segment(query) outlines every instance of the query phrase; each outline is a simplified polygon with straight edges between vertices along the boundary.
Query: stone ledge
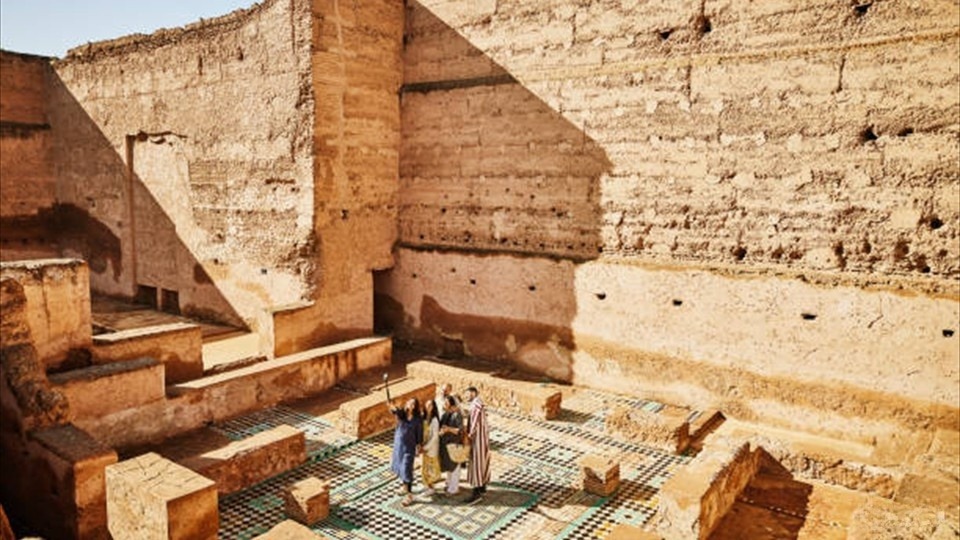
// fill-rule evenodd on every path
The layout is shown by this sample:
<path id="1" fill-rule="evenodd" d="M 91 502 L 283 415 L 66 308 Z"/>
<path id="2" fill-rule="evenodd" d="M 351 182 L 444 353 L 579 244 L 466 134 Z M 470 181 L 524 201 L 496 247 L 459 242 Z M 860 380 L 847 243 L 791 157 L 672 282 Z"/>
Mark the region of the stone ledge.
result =
<path id="1" fill-rule="evenodd" d="M 114 412 L 136 407 L 164 399 L 164 367 L 159 361 L 151 358 L 139 358 L 135 359 L 88 367 L 56 374 L 49 376 L 50 383 L 67 398 L 72 418 L 76 420 L 100 417 Z"/>
<path id="2" fill-rule="evenodd" d="M 101 334 L 93 336 L 93 341 L 95 345 L 102 345 L 134 340 L 147 336 L 152 336 L 183 332 L 191 330 L 200 329 L 200 326 L 190 323 L 170 323 L 145 327 L 122 330 Z"/>
<path id="3" fill-rule="evenodd" d="M 690 444 L 690 427 L 687 421 L 690 411 L 667 405 L 663 410 L 657 413 L 623 407 L 616 408 L 606 416 L 604 425 L 606 433 L 622 437 L 633 442 L 655 447 L 669 452 L 679 454 L 686 450 Z"/>
<path id="4" fill-rule="evenodd" d="M 243 489 L 271 477 L 294 468 L 306 461 L 305 434 L 289 425 L 282 425 L 272 429 L 258 433 L 248 438 L 232 442 L 221 448 L 179 461 L 181 465 L 215 481 L 219 494 L 229 494 Z"/>
<path id="5" fill-rule="evenodd" d="M 346 402 L 340 405 L 340 423 L 339 427 L 342 432 L 357 438 L 364 438 L 393 428 L 396 422 L 395 417 L 390 411 L 385 402 L 386 398 L 384 391 L 378 392 Z M 391 397 L 401 403 L 411 398 L 417 398 L 421 403 L 428 399 L 434 399 L 436 395 L 436 385 L 432 382 L 411 379 L 407 379 L 390 385 Z"/>
<path id="6" fill-rule="evenodd" d="M 351 340 L 333 345 L 308 350 L 245 367 L 176 385 L 171 390 L 172 394 L 177 395 L 215 386 L 227 384 L 238 379 L 254 377 L 260 374 L 276 371 L 303 363 L 328 359 L 344 353 L 358 353 L 368 349 L 390 344 L 390 338 L 375 337 Z M 358 357 L 353 360 L 353 369 L 346 365 L 342 366 L 338 365 L 334 366 L 339 379 L 352 374 L 356 371 L 377 367 L 383 364 L 364 357 Z"/>
<path id="7" fill-rule="evenodd" d="M 155 358 L 164 363 L 166 384 L 179 383 L 203 377 L 203 357 L 202 352 L 203 340 L 201 327 L 195 324 L 183 323 L 174 323 L 131 329 L 93 336 L 94 360 L 97 364 L 107 364 L 145 356 Z"/>
<path id="8" fill-rule="evenodd" d="M 510 410 L 519 411 L 537 418 L 549 420 L 554 418 L 560 413 L 562 394 L 556 387 L 528 381 L 500 378 L 493 374 L 478 372 L 427 360 L 421 360 L 407 364 L 407 373 L 410 377 L 431 381 L 439 385 L 451 383 L 457 392 L 472 385 L 477 388 L 483 401 L 489 406 Z"/>
<path id="9" fill-rule="evenodd" d="M 660 489 L 657 530 L 666 540 L 707 539 L 736 501 L 739 495 L 756 474 L 760 466 L 761 450 L 752 448 L 749 443 L 744 442 L 738 446 L 725 446 L 707 448 L 694 459 L 679 469 Z"/>

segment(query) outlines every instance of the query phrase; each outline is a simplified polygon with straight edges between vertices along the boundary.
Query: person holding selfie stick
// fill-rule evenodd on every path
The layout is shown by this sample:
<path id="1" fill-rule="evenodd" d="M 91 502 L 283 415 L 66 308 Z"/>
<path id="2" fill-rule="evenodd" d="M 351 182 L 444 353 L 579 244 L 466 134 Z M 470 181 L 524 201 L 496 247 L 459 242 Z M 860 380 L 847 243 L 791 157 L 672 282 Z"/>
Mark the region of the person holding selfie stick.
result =
<path id="1" fill-rule="evenodd" d="M 387 405 L 392 413 L 398 418 L 394 436 L 394 445 L 391 460 L 391 470 L 398 476 L 402 483 L 401 492 L 405 495 L 402 504 L 408 506 L 413 503 L 412 486 L 414 475 L 413 471 L 415 458 L 420 451 L 423 440 L 423 422 L 420 416 L 420 406 L 415 398 L 408 399 L 402 408 L 393 402 L 389 392 L 388 375 L 384 374 Z"/>

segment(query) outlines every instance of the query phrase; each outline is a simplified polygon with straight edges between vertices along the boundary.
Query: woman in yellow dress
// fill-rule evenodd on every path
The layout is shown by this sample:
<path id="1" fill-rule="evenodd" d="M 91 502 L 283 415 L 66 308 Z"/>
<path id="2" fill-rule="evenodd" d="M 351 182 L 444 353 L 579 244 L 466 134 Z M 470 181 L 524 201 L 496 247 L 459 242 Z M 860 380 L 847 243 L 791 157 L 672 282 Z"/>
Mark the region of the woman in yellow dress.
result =
<path id="1" fill-rule="evenodd" d="M 434 495 L 433 485 L 442 479 L 439 455 L 439 417 L 436 405 L 434 400 L 430 399 L 424 402 L 424 420 L 421 471 L 426 495 Z"/>

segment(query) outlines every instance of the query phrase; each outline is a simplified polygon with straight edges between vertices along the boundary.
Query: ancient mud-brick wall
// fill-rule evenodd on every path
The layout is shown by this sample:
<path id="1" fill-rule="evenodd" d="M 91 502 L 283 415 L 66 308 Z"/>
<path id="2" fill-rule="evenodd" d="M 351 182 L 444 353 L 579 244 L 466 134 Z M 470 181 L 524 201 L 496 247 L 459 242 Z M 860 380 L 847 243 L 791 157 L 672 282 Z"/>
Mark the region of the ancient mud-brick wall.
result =
<path id="1" fill-rule="evenodd" d="M 38 227 L 35 223 L 38 214 L 54 205 L 56 194 L 53 166 L 50 159 L 51 139 L 46 104 L 45 81 L 50 70 L 48 58 L 5 51 L 0 51 L 0 192 L 4 193 L 0 201 L 0 260 L 46 257 L 56 254 L 55 239 L 42 227 Z"/>
<path id="2" fill-rule="evenodd" d="M 309 57 L 312 38 L 308 3 L 269 0 L 251 8 L 177 29 L 92 44 L 71 50 L 65 59 L 55 62 L 55 76 L 50 89 L 50 116 L 62 205 L 70 209 L 68 221 L 76 237 L 67 242 L 65 255 L 80 255 L 90 263 L 92 288 L 99 292 L 157 297 L 161 307 L 251 326 L 269 335 L 272 322 L 268 307 L 298 301 L 308 294 L 313 266 L 313 162 L 312 153 L 313 101 Z"/>
<path id="3" fill-rule="evenodd" d="M 391 250 L 397 235 L 398 160 L 400 139 L 399 101 L 397 94 L 402 78 L 401 51 L 404 13 L 402 3 L 394 0 L 365 0 L 357 2 L 334 0 L 313 0 L 313 47 L 311 56 L 315 102 L 314 140 L 314 172 L 315 224 L 320 258 L 318 262 L 318 288 L 310 303 L 275 313 L 276 355 L 370 334 L 373 328 L 373 271 L 393 266 Z"/>
<path id="4" fill-rule="evenodd" d="M 905 426 L 956 425 L 958 395 L 960 236 L 960 123 L 960 18 L 954 1 L 907 3 L 661 1 L 525 2 L 511 0 L 463 2 L 433 0 L 407 3 L 402 108 L 400 239 L 395 269 L 377 279 L 378 322 L 399 336 L 447 352 L 510 360 L 560 378 L 697 405 L 718 405 L 731 415 L 868 440 Z"/>

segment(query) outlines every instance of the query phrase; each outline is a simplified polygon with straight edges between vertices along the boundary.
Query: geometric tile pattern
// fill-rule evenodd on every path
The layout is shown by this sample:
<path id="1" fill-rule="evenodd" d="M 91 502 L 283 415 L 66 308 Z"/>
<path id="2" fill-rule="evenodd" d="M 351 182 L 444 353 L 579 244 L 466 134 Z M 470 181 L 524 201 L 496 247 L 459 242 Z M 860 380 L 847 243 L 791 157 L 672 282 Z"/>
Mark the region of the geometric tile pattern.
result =
<path id="1" fill-rule="evenodd" d="M 419 482 L 415 483 L 416 503 L 404 508 L 398 482 L 389 469 L 392 440 L 391 431 L 359 442 L 338 433 L 328 422 L 299 411 L 279 406 L 214 426 L 230 438 L 242 438 L 284 422 L 306 432 L 308 441 L 316 443 L 306 464 L 220 500 L 220 539 L 252 538 L 286 519 L 280 494 L 284 486 L 311 475 L 331 482 L 331 509 L 329 517 L 312 528 L 323 537 L 350 539 L 378 539 L 411 538 L 431 540 L 496 540 L 566 538 L 578 540 L 603 538 L 618 522 L 644 526 L 656 511 L 659 489 L 675 468 L 690 459 L 633 443 L 608 438 L 603 432 L 603 418 L 616 402 L 657 413 L 663 406 L 654 402 L 584 390 L 565 403 L 559 419 L 546 421 L 491 408 L 488 413 L 492 453 L 492 482 L 482 503 L 469 506 L 462 503 L 470 488 L 465 483 L 459 496 L 449 498 L 439 495 L 427 498 Z M 580 457 L 599 452 L 617 455 L 620 461 L 621 481 L 619 490 L 607 499 L 583 492 L 578 484 Z"/>
<path id="2" fill-rule="evenodd" d="M 244 416 L 215 424 L 211 428 L 234 440 L 240 440 L 281 425 L 288 425 L 303 431 L 305 435 L 306 449 L 308 458 L 318 458 L 334 452 L 339 448 L 354 441 L 353 438 L 337 432 L 331 424 L 324 419 L 285 407 L 281 406 L 262 410 Z"/>

